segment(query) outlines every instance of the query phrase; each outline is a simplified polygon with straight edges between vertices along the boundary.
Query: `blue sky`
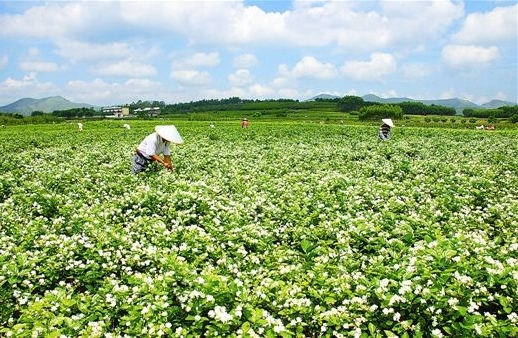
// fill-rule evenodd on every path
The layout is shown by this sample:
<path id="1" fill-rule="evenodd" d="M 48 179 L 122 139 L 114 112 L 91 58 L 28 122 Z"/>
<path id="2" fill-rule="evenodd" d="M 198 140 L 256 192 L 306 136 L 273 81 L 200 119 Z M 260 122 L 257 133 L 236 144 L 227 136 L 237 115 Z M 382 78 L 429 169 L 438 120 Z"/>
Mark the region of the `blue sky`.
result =
<path id="1" fill-rule="evenodd" d="M 415 99 L 440 99 L 457 97 L 480 104 L 496 99 L 518 102 L 517 66 L 518 62 L 518 5 L 516 1 L 204 1 L 171 1 L 0 1 L 0 107 L 25 97 L 38 98 L 60 95 L 72 101 L 102 106 L 130 103 L 140 100 L 155 100 L 173 103 L 234 97 L 249 99 L 287 99 L 305 100 L 322 93 L 340 96 L 373 94 L 383 97 L 407 97 Z"/>

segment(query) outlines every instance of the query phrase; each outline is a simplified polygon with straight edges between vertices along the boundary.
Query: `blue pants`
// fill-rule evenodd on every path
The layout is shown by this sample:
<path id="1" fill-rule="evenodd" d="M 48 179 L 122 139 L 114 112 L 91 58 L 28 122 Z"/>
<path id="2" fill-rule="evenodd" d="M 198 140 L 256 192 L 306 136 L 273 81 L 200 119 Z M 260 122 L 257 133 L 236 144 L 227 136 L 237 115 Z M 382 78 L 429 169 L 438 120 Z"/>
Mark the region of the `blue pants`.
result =
<path id="1" fill-rule="evenodd" d="M 135 153 L 132 160 L 132 166 L 131 171 L 134 175 L 142 171 L 144 171 L 148 169 L 148 165 L 152 162 L 150 160 L 138 153 Z"/>

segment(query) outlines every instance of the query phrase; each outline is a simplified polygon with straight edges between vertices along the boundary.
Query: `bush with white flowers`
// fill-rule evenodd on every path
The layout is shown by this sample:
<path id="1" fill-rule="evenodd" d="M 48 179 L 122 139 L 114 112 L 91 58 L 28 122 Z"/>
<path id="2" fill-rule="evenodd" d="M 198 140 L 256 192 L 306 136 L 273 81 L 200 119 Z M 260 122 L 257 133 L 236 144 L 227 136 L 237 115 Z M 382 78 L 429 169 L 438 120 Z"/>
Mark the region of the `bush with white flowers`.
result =
<path id="1" fill-rule="evenodd" d="M 174 173 L 154 166 L 148 174 L 130 175 L 130 161 L 136 145 L 153 129 L 153 121 L 134 121 L 130 134 L 114 121 L 93 122 L 81 133 L 68 125 L 14 126 L 0 133 L 0 337 L 195 337 L 199 336 L 262 337 L 367 337 L 518 336 L 518 289 L 518 152 L 516 131 L 487 133 L 459 130 L 396 128 L 389 143 L 377 141 L 377 127 L 297 123 L 255 123 L 249 129 L 241 129 L 239 123 L 219 122 L 218 128 L 206 129 L 206 122 L 174 122 L 186 143 L 172 147 Z"/>

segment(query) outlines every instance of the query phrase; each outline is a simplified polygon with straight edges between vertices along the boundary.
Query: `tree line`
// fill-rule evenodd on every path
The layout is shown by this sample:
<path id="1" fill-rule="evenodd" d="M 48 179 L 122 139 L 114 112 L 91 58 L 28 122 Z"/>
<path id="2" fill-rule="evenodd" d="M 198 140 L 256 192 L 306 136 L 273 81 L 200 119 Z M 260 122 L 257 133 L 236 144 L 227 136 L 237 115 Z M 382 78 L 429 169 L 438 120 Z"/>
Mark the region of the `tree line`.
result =
<path id="1" fill-rule="evenodd" d="M 405 115 L 442 116 L 453 116 L 457 113 L 454 108 L 437 105 L 426 105 L 420 102 L 408 101 L 391 104 L 365 101 L 362 97 L 349 95 L 341 98 L 318 98 L 313 101 L 302 101 L 287 99 L 276 99 L 260 100 L 242 99 L 238 97 L 232 97 L 225 99 L 208 99 L 183 103 L 167 104 L 163 101 L 138 101 L 122 105 L 129 108 L 131 113 L 137 109 L 159 107 L 162 115 L 185 114 L 200 112 L 206 112 L 215 113 L 227 111 L 252 111 L 260 113 L 265 113 L 269 111 L 283 112 L 285 117 L 289 111 L 305 110 L 326 111 L 337 111 L 357 115 L 360 121 L 384 118 L 391 118 L 398 119 Z M 516 119 L 518 115 L 518 106 L 506 106 L 495 109 L 464 109 L 462 114 L 466 117 L 481 118 L 511 118 Z M 56 118 L 75 118 L 103 116 L 102 112 L 91 108 L 75 108 L 63 110 L 56 110 L 49 114 L 39 111 L 32 112 L 31 117 L 41 120 L 46 116 L 50 115 Z M 2 114 L 2 118 L 24 119 L 22 114 Z"/>
<path id="2" fill-rule="evenodd" d="M 505 106 L 494 109 L 464 109 L 463 112 L 464 116 L 468 117 L 483 118 L 487 118 L 491 117 L 498 118 L 510 118 L 515 115 L 518 116 L 518 105 L 513 106 Z"/>

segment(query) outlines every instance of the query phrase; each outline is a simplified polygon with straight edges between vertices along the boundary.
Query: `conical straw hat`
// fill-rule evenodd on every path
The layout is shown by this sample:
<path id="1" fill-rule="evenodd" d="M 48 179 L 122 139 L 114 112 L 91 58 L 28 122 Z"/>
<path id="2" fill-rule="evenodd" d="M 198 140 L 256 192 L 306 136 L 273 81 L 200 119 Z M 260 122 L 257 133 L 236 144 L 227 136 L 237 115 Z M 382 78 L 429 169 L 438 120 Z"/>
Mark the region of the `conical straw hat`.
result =
<path id="1" fill-rule="evenodd" d="M 390 119 L 382 119 L 382 122 L 390 126 L 390 127 L 394 127 L 394 124 L 392 120 Z"/>
<path id="2" fill-rule="evenodd" d="M 183 140 L 180 135 L 178 131 L 174 125 L 163 125 L 159 126 L 156 126 L 155 129 L 156 133 L 164 139 L 172 143 L 181 144 L 183 143 Z"/>

